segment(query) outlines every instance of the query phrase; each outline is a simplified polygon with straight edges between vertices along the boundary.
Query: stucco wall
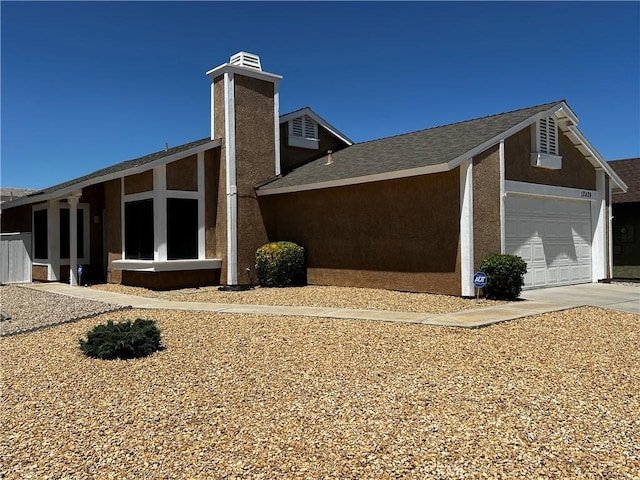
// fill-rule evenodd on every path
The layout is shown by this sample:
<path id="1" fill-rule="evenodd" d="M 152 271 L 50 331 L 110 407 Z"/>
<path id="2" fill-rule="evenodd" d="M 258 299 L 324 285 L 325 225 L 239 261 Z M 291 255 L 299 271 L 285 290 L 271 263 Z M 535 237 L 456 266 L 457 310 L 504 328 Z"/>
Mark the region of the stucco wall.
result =
<path id="1" fill-rule="evenodd" d="M 121 214 L 121 183 L 119 178 L 105 183 L 104 187 L 105 201 L 105 212 L 104 225 L 106 229 L 107 257 L 108 262 L 107 269 L 107 281 L 113 283 L 121 283 L 122 270 L 112 268 L 112 261 L 122 259 Z"/>
<path id="2" fill-rule="evenodd" d="M 32 265 L 32 280 L 35 282 L 48 282 L 48 267 L 41 265 Z"/>
<path id="3" fill-rule="evenodd" d="M 266 229 L 263 223 L 254 189 L 256 185 L 275 176 L 275 158 L 274 87 L 273 83 L 237 75 L 235 77 L 236 160 L 238 195 L 238 283 L 248 283 L 249 279 L 245 271 L 246 267 L 254 268 L 255 262 L 255 251 L 268 240 Z"/>
<path id="4" fill-rule="evenodd" d="M 125 190 L 125 195 L 133 194 L 138 193 L 145 192 L 153 190 L 153 170 L 149 170 L 138 174 L 127 176 L 124 178 Z"/>
<path id="5" fill-rule="evenodd" d="M 501 252 L 500 207 L 500 166 L 499 145 L 490 148 L 473 159 L 473 203 L 474 271 L 478 270 L 483 259 L 490 254 Z"/>
<path id="6" fill-rule="evenodd" d="M 32 205 L 25 205 L 13 208 L 3 209 L 0 218 L 0 227 L 2 232 L 5 233 L 32 232 Z"/>
<path id="7" fill-rule="evenodd" d="M 459 194 L 459 168 L 451 172 L 330 189 L 262 197 L 263 214 L 269 229 L 270 240 L 291 240 L 306 248 L 309 283 L 381 288 L 411 291 L 424 291 L 460 295 L 459 228 L 460 201 Z"/>
<path id="8" fill-rule="evenodd" d="M 156 290 L 165 290 L 179 288 L 197 287 L 201 286 L 216 285 L 220 283 L 220 269 L 214 269 L 212 270 L 195 270 L 189 271 L 157 272 L 122 271 L 122 284 L 143 287 Z"/>
<path id="9" fill-rule="evenodd" d="M 505 140 L 505 179 L 510 180 L 583 189 L 596 189 L 595 169 L 575 147 L 571 141 L 559 129 L 559 153 L 562 157 L 562 168 L 558 170 L 551 170 L 532 166 L 530 157 L 532 132 L 531 127 L 527 127 Z"/>
<path id="10" fill-rule="evenodd" d="M 204 152 L 205 174 L 205 252 L 206 258 L 219 258 L 216 245 L 216 221 L 218 213 L 219 190 L 220 176 L 220 148 L 209 150 Z"/>
<path id="11" fill-rule="evenodd" d="M 197 176 L 197 155 L 191 155 L 191 156 L 166 164 L 166 186 L 167 190 L 189 191 L 197 191 L 198 187 Z"/>
<path id="12" fill-rule="evenodd" d="M 288 173 L 294 169 L 313 160 L 326 155 L 328 150 L 335 152 L 346 147 L 345 143 L 320 126 L 318 127 L 319 146 L 318 150 L 295 147 L 288 146 L 288 123 L 286 122 L 280 126 L 281 152 L 281 169 L 283 174 Z"/>

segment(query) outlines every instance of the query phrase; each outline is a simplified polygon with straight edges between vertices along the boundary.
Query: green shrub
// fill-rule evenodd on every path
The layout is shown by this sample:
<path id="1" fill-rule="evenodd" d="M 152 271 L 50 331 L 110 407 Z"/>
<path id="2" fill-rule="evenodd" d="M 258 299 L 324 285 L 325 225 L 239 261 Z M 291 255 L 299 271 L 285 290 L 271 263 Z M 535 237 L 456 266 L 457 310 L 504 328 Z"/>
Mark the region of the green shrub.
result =
<path id="1" fill-rule="evenodd" d="M 144 357 L 162 348 L 161 343 L 160 332 L 153 320 L 146 320 L 138 318 L 133 323 L 129 321 L 117 323 L 110 321 L 106 324 L 98 325 L 87 333 L 87 340 L 80 339 L 80 348 L 84 354 L 90 357 L 102 359 L 112 359 L 119 358 L 124 359 Z"/>
<path id="2" fill-rule="evenodd" d="M 515 255 L 493 254 L 485 258 L 482 262 L 480 268 L 487 276 L 487 284 L 485 288 L 485 293 L 488 298 L 495 299 L 516 300 L 520 295 L 524 282 L 524 276 L 527 271 L 527 263 L 520 257 Z"/>
<path id="3" fill-rule="evenodd" d="M 256 252 L 256 272 L 258 280 L 261 286 L 266 287 L 279 287 L 300 286 L 306 284 L 305 252 L 304 248 L 292 242 L 282 241 L 263 245 Z"/>

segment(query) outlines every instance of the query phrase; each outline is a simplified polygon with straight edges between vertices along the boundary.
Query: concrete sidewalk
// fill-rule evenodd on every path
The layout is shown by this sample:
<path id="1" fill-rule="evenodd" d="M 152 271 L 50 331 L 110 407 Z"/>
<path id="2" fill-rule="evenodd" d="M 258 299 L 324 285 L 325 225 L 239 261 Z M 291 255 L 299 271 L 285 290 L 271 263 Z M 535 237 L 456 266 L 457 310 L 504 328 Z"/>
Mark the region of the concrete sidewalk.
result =
<path id="1" fill-rule="evenodd" d="M 494 307 L 489 307 L 446 314 L 437 314 L 316 307 L 274 306 L 240 304 L 220 304 L 200 302 L 180 302 L 115 293 L 57 283 L 27 284 L 28 288 L 141 309 L 163 309 L 237 314 L 246 314 L 354 319 L 474 328 L 539 314 L 587 305 L 609 308 L 640 314 L 640 287 L 603 284 L 590 284 L 525 291 L 522 295 L 522 300 Z"/>

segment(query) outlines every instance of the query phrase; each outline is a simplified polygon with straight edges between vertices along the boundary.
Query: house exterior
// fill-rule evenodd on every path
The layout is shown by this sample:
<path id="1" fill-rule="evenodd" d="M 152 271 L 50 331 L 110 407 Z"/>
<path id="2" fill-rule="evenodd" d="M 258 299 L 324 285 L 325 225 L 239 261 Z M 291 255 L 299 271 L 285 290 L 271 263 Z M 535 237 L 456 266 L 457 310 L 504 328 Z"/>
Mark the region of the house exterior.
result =
<path id="1" fill-rule="evenodd" d="M 309 283 L 383 288 L 473 296 L 472 276 L 486 255 L 498 252 L 519 254 L 528 262 L 526 288 L 600 281 L 611 277 L 611 199 L 613 191 L 626 191 L 626 185 L 577 128 L 578 119 L 564 100 L 482 118 L 358 144 L 356 144 L 308 107 L 281 116 L 279 112 L 279 76 L 262 71 L 258 56 L 241 52 L 207 73 L 211 81 L 211 136 L 110 167 L 2 205 L 2 232 L 33 232 L 33 280 L 77 282 L 77 264 L 92 278 L 153 288 L 248 283 L 246 268 L 253 268 L 256 248 L 269 241 L 292 240 L 306 248 Z"/>
<path id="2" fill-rule="evenodd" d="M 621 192 L 613 194 L 613 227 L 612 231 L 613 243 L 613 276 L 617 278 L 640 279 L 640 158 L 611 161 L 609 164 L 628 186 L 627 193 Z"/>

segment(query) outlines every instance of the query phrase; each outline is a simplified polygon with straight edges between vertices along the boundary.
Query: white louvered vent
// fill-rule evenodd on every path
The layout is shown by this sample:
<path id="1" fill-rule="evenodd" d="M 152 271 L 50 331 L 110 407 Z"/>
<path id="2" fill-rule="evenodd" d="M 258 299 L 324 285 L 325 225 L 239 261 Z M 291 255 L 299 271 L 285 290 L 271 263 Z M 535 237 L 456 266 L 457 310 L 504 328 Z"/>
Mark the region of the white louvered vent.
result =
<path id="1" fill-rule="evenodd" d="M 539 153 L 545 153 L 553 155 L 558 155 L 558 149 L 557 126 L 554 118 L 548 117 L 539 120 Z"/>
<path id="2" fill-rule="evenodd" d="M 262 71 L 260 60 L 259 56 L 257 55 L 241 51 L 236 54 L 231 56 L 229 62 L 231 65 L 235 65 L 254 69 L 260 71 Z"/>
<path id="3" fill-rule="evenodd" d="M 312 118 L 307 115 L 303 115 L 289 121 L 289 145 L 304 148 L 315 149 L 319 148 L 318 129 L 318 125 Z"/>

